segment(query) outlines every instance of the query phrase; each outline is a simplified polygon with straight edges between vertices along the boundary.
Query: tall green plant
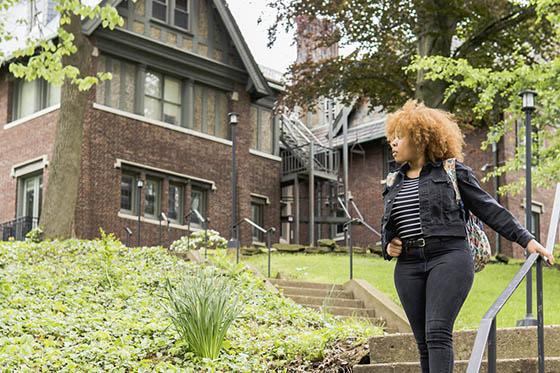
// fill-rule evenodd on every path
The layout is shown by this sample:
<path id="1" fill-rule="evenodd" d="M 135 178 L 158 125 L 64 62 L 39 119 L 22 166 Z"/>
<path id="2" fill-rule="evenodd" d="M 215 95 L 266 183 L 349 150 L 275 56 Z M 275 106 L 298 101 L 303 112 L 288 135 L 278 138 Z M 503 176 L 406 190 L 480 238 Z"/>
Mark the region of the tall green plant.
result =
<path id="1" fill-rule="evenodd" d="M 219 354 L 228 329 L 233 322 L 241 314 L 241 305 L 226 277 L 222 275 L 214 268 L 197 268 L 194 272 L 184 277 L 182 282 L 175 288 L 167 278 L 166 283 L 166 302 L 164 306 L 181 338 L 197 356 L 215 359 Z"/>

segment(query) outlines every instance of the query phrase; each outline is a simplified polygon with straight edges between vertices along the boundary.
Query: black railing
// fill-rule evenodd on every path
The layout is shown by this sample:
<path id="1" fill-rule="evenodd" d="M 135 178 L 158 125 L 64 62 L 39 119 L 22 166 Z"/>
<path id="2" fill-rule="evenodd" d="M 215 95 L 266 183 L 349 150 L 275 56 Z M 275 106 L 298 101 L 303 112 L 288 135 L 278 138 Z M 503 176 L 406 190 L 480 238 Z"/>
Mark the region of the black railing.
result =
<path id="1" fill-rule="evenodd" d="M 545 373 L 544 339 L 543 296 L 542 264 L 543 260 L 539 254 L 535 253 L 529 256 L 522 267 L 516 274 L 512 280 L 484 316 L 480 324 L 469 361 L 467 369 L 467 373 L 478 373 L 482 363 L 485 347 L 488 346 L 488 373 L 495 373 L 497 368 L 496 333 L 496 319 L 497 315 L 523 280 L 536 261 L 537 309 L 538 373 Z M 560 182 L 557 186 L 555 199 L 546 246 L 547 251 L 551 253 L 553 252 L 560 216 Z"/>
<path id="2" fill-rule="evenodd" d="M 0 224 L 0 238 L 5 241 L 12 239 L 16 240 L 21 241 L 25 240 L 27 233 L 37 226 L 38 222 L 38 218 L 34 217 L 27 217 L 22 217 Z"/>
<path id="3" fill-rule="evenodd" d="M 290 147 L 286 150 L 281 152 L 282 162 L 282 174 L 287 175 L 295 173 L 306 172 L 308 169 L 311 144 L 305 144 L 295 147 Z M 339 166 L 339 156 L 338 151 L 318 144 L 314 144 L 313 148 L 314 170 L 334 174 L 338 174 Z"/>

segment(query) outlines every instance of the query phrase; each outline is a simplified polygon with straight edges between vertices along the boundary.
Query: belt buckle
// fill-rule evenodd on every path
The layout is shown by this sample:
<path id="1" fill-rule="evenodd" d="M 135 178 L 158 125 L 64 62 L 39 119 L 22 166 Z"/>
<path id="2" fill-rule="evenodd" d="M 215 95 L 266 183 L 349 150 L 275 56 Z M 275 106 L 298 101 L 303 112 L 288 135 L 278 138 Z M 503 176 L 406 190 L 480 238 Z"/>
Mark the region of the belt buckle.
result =
<path id="1" fill-rule="evenodd" d="M 416 241 L 419 243 L 419 247 L 425 247 L 426 243 L 424 238 L 421 238 Z"/>

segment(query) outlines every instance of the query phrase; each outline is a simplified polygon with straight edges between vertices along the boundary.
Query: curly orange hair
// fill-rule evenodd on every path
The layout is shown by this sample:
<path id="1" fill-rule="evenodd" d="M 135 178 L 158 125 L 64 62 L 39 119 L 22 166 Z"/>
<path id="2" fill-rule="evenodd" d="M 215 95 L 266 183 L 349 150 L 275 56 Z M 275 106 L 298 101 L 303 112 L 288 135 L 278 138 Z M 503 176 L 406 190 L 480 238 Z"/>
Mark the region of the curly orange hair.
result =
<path id="1" fill-rule="evenodd" d="M 463 157 L 462 148 L 464 144 L 463 135 L 459 127 L 452 114 L 438 109 L 428 108 L 425 105 L 414 100 L 409 100 L 402 108 L 393 113 L 388 115 L 386 126 L 386 137 L 390 143 L 398 134 L 399 137 L 408 136 L 414 145 L 420 149 L 424 148 L 427 159 L 433 162 L 450 158 L 455 158 L 463 162 Z"/>

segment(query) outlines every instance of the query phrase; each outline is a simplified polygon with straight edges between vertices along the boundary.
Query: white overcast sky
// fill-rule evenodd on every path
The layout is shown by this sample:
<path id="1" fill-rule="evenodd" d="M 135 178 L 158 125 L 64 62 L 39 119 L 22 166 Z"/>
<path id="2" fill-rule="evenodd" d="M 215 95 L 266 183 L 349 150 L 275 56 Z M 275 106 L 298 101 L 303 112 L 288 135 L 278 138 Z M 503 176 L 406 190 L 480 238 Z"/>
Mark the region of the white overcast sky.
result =
<path id="1" fill-rule="evenodd" d="M 272 49 L 267 48 L 268 35 L 267 29 L 272 23 L 274 19 L 274 11 L 266 6 L 267 0 L 227 0 L 228 4 L 249 47 L 257 63 L 264 65 L 280 72 L 284 73 L 287 68 L 296 58 L 296 46 L 292 45 L 293 34 L 289 35 L 284 33 L 280 34 Z M 256 23 L 261 15 L 263 20 L 260 24 Z"/>

